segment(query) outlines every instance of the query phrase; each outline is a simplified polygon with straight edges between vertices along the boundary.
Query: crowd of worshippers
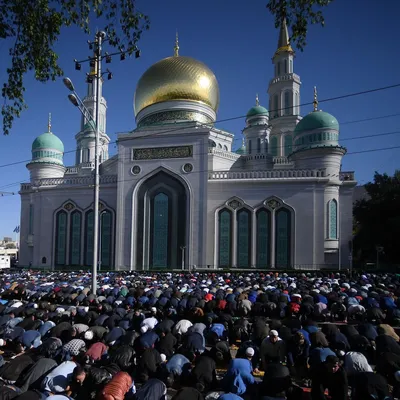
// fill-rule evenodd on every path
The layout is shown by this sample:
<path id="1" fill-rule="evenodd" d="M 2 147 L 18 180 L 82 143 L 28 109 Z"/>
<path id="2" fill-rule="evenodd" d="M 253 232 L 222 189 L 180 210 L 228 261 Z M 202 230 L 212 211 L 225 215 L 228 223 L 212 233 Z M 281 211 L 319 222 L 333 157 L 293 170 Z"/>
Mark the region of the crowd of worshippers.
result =
<path id="1" fill-rule="evenodd" d="M 380 400 L 397 398 L 400 393 L 400 350 L 399 337 L 393 327 L 400 325 L 400 277 L 392 274 L 357 274 L 350 277 L 344 274 L 214 273 L 109 273 L 100 275 L 97 293 L 90 293 L 90 277 L 89 273 L 51 274 L 26 272 L 0 275 L 0 399 L 41 400 L 53 395 L 52 400 L 124 400 L 194 400 L 209 399 L 232 400 L 273 400 L 310 398 L 314 400 Z"/>

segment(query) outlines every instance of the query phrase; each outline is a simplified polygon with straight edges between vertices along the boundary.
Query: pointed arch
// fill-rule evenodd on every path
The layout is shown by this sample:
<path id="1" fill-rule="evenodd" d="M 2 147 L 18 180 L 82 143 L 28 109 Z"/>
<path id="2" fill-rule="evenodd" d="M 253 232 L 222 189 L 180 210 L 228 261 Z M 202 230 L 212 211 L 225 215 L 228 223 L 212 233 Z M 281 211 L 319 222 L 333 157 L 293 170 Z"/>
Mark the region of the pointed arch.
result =
<path id="1" fill-rule="evenodd" d="M 288 268 L 291 264 L 291 244 L 292 230 L 291 211 L 285 207 L 281 207 L 275 211 L 275 264 L 276 268 Z"/>
<path id="2" fill-rule="evenodd" d="M 229 208 L 225 207 L 218 211 L 218 267 L 232 267 L 232 259 L 233 231 L 232 227 L 233 223 L 233 212 Z"/>
<path id="3" fill-rule="evenodd" d="M 56 213 L 55 221 L 56 219 L 55 240 L 55 266 L 65 266 L 67 262 L 66 259 L 67 253 L 66 255 L 67 249 L 67 233 L 68 225 L 67 217 L 68 219 L 68 214 L 65 210 L 61 210 Z"/>
<path id="4" fill-rule="evenodd" d="M 338 228 L 337 230 L 338 222 L 338 204 L 336 200 L 337 199 L 333 199 L 328 202 L 328 225 L 327 223 L 328 229 L 328 238 L 331 239 L 337 240 L 338 238 Z"/>
<path id="5" fill-rule="evenodd" d="M 252 233 L 251 235 L 252 227 L 252 214 L 248 208 L 242 207 L 236 212 L 237 236 L 236 254 L 237 262 L 237 266 L 240 268 L 246 268 L 251 266 L 251 255 Z"/>
<path id="6" fill-rule="evenodd" d="M 270 266 L 271 262 L 271 227 L 272 223 L 271 218 L 272 214 L 270 210 L 264 206 L 262 206 L 256 210 L 256 268 L 266 268 Z"/>
<path id="7" fill-rule="evenodd" d="M 132 224 L 131 247 L 131 264 L 132 268 L 137 266 L 144 269 L 150 267 L 151 260 L 154 260 L 154 247 L 151 246 L 154 241 L 154 198 L 158 193 L 163 192 L 169 196 L 169 207 L 172 207 L 170 216 L 171 226 L 171 230 L 169 236 L 169 266 L 179 268 L 183 265 L 191 265 L 192 251 L 191 252 L 192 234 L 190 227 L 191 225 L 191 207 L 193 195 L 192 191 L 185 177 L 179 175 L 165 166 L 162 166 L 143 177 L 134 188 L 132 195 Z M 185 248 L 183 253 L 181 246 Z M 182 262 L 182 256 L 184 256 L 184 262 Z"/>
<path id="8" fill-rule="evenodd" d="M 81 261 L 81 244 L 82 222 L 82 215 L 81 211 L 77 210 L 72 211 L 70 215 L 70 234 L 69 264 L 75 266 L 80 265 Z"/>

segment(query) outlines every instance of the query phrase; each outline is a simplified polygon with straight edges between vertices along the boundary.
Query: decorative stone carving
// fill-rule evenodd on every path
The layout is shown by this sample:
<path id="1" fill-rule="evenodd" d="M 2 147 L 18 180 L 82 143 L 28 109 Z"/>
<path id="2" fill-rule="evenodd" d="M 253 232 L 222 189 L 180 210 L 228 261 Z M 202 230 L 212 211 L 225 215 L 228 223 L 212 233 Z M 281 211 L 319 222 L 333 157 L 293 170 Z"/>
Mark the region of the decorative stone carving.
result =
<path id="1" fill-rule="evenodd" d="M 141 127 L 157 124 L 164 123 L 170 121 L 170 122 L 175 121 L 196 121 L 201 123 L 214 124 L 210 117 L 200 112 L 188 111 L 180 110 L 182 111 L 169 111 L 161 112 L 150 115 L 146 117 L 141 120 L 138 126 Z"/>
<path id="2" fill-rule="evenodd" d="M 141 171 L 141 170 L 140 166 L 136 165 L 132 167 L 131 171 L 133 175 L 138 175 Z"/>
<path id="3" fill-rule="evenodd" d="M 273 210 L 280 207 L 282 205 L 279 201 L 275 199 L 272 199 L 265 202 L 265 204 L 270 208 Z"/>
<path id="4" fill-rule="evenodd" d="M 189 173 L 193 171 L 193 165 L 189 163 L 186 163 L 185 165 L 184 163 L 183 170 L 185 173 Z"/>
<path id="5" fill-rule="evenodd" d="M 236 199 L 235 199 L 228 202 L 228 206 L 235 210 L 243 206 L 243 204 L 239 201 Z"/>
<path id="6" fill-rule="evenodd" d="M 149 148 L 133 149 L 132 154 L 132 160 L 152 160 L 157 159 L 180 158 L 187 158 L 193 156 L 193 146 L 188 146 L 163 147 Z"/>
<path id="7" fill-rule="evenodd" d="M 69 212 L 70 211 L 74 209 L 75 207 L 75 205 L 73 203 L 69 202 L 64 205 L 64 209 Z"/>

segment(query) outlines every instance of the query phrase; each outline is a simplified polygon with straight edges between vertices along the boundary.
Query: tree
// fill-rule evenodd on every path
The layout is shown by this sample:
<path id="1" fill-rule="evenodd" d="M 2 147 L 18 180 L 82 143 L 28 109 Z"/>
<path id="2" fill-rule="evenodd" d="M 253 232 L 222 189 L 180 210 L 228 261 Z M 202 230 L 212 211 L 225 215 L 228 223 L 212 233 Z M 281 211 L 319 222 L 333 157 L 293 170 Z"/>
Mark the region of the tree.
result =
<path id="1" fill-rule="evenodd" d="M 298 48 L 302 52 L 306 44 L 307 31 L 309 24 L 319 24 L 323 27 L 325 22 L 321 9 L 330 4 L 333 0 L 269 0 L 267 7 L 275 18 L 275 26 L 278 28 L 281 24 L 283 19 L 285 18 L 289 29 L 292 31 L 291 39 L 291 44 Z"/>
<path id="2" fill-rule="evenodd" d="M 29 71 L 33 71 L 36 80 L 43 82 L 55 79 L 63 75 L 62 69 L 58 64 L 58 56 L 54 48 L 63 27 L 78 26 L 86 35 L 90 33 L 89 25 L 92 18 L 103 18 L 106 23 L 105 29 L 110 45 L 119 49 L 123 42 L 126 44 L 126 50 L 130 54 L 137 50 L 136 46 L 143 31 L 149 29 L 149 18 L 137 9 L 135 0 L 8 0 L 0 2 L 0 39 L 11 41 L 9 52 L 11 59 L 11 64 L 7 70 L 8 78 L 2 89 L 4 104 L 2 109 L 3 125 L 3 134 L 9 134 L 15 117 L 19 117 L 21 112 L 27 107 L 24 101 L 24 76 Z"/>
<path id="3" fill-rule="evenodd" d="M 375 173 L 373 182 L 366 184 L 365 187 L 368 197 L 355 203 L 353 212 L 355 229 L 354 248 L 356 257 L 361 261 L 375 261 L 376 258 L 377 248 L 383 248 L 383 252 L 379 257 L 384 262 L 392 264 L 400 263 L 400 247 L 397 240 L 400 236 L 400 171 L 396 171 L 393 176 L 383 174 Z"/>

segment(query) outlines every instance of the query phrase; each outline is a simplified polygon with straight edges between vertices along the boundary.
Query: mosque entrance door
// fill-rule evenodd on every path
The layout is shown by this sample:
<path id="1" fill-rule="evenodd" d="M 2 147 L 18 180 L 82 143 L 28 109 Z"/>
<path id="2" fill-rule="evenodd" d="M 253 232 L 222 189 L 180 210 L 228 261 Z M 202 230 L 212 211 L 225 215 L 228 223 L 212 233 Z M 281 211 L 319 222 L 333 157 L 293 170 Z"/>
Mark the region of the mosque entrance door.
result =
<path id="1" fill-rule="evenodd" d="M 180 181 L 164 171 L 163 170 L 151 177 L 142 184 L 138 193 L 138 223 L 137 240 L 136 244 L 137 248 L 137 267 L 156 269 L 171 268 L 169 269 L 181 268 L 182 262 L 182 255 L 181 246 L 186 246 L 186 240 L 187 228 L 186 224 L 187 218 L 187 200 L 186 189 Z"/>

